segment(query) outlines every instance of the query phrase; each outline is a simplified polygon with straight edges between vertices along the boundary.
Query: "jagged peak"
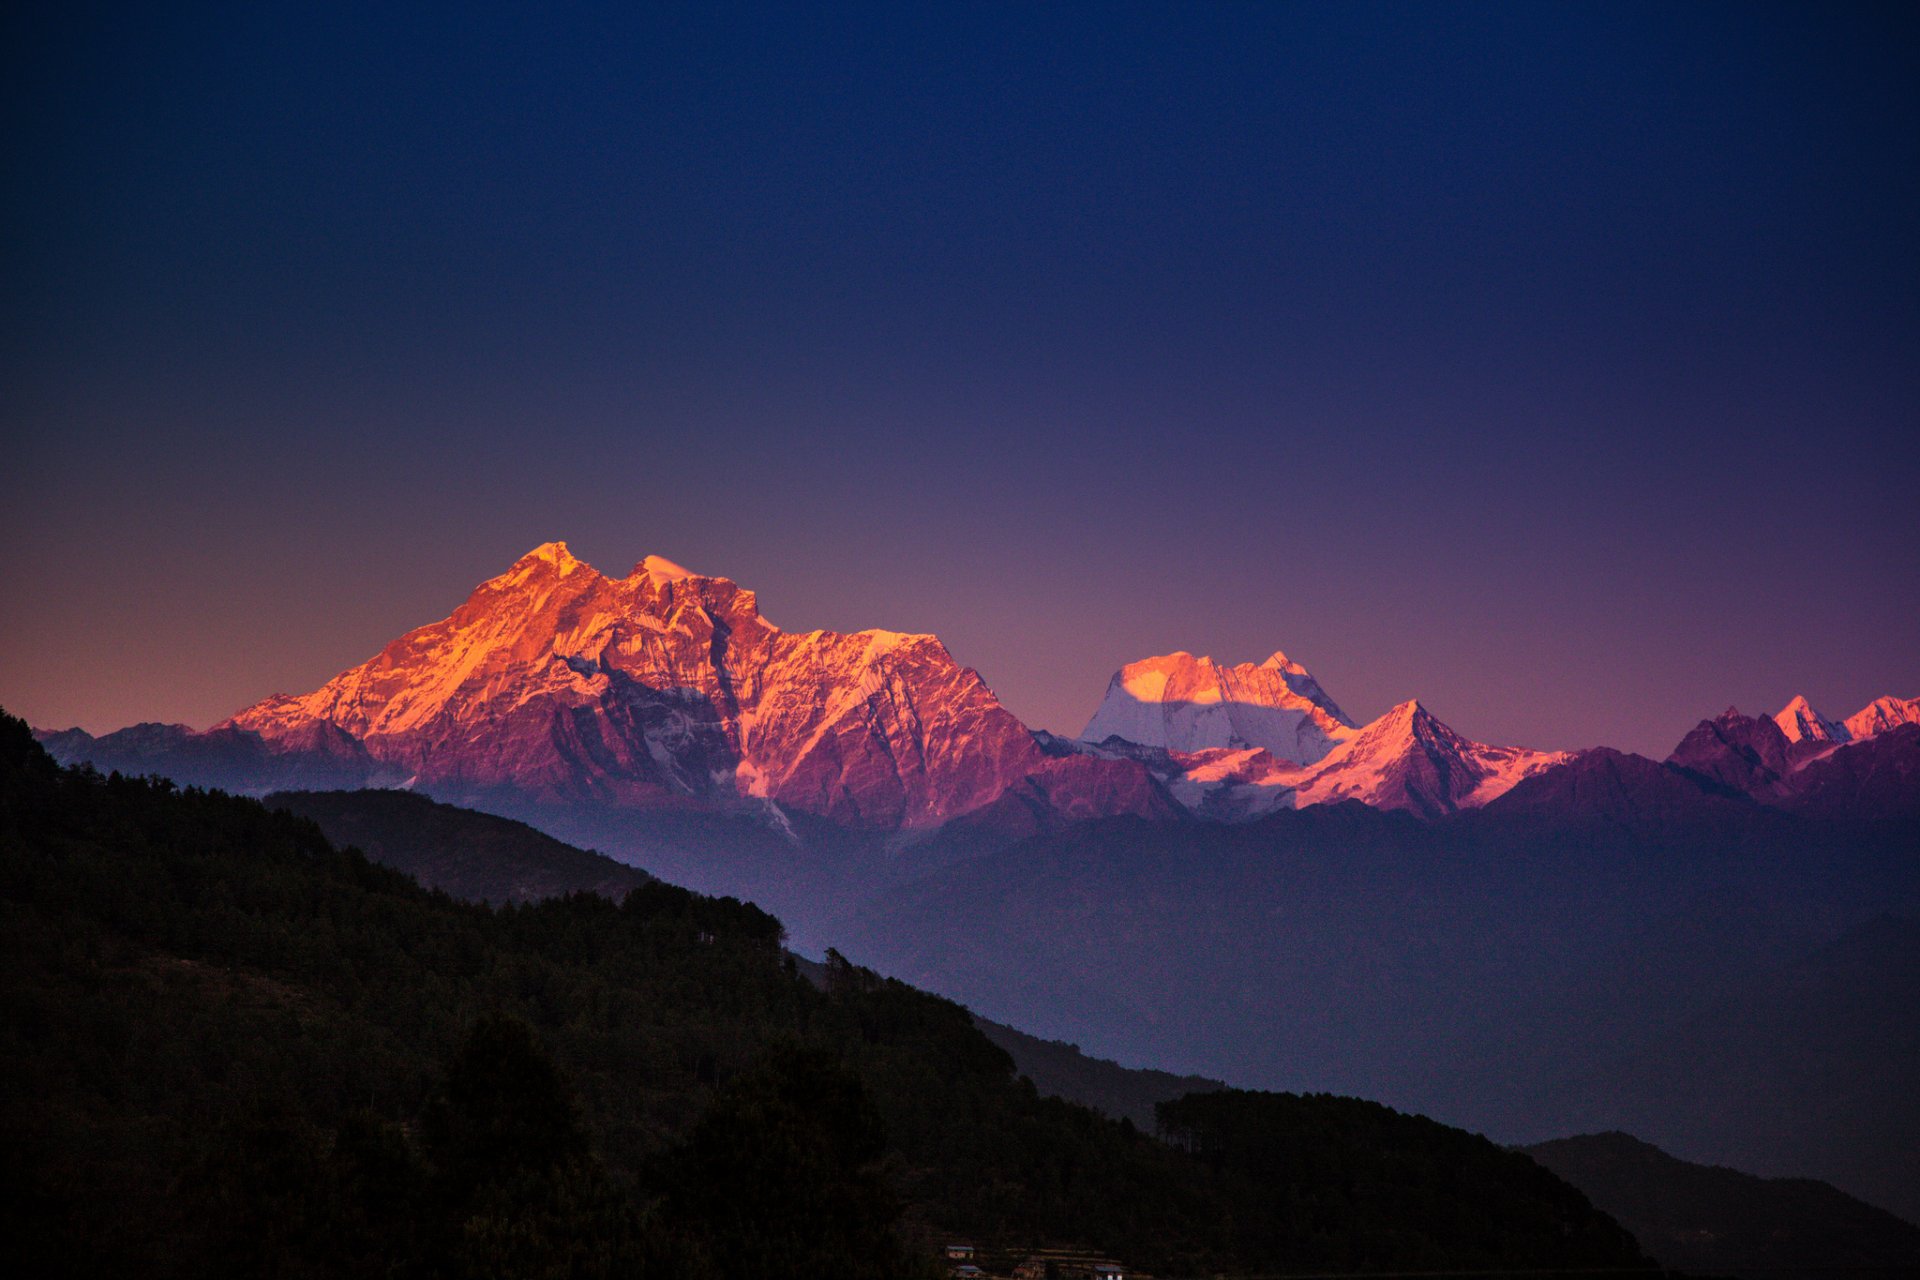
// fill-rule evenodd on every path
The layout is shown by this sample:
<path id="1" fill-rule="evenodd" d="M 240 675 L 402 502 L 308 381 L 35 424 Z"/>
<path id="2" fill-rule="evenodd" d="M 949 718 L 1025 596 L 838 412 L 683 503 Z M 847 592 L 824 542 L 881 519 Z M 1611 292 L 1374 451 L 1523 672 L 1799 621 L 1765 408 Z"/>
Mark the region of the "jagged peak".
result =
<path id="1" fill-rule="evenodd" d="M 521 556 L 504 572 L 475 590 L 477 591 L 526 582 L 552 572 L 564 578 L 581 571 L 593 573 L 591 566 L 575 557 L 564 541 L 555 540 L 543 543 Z"/>
<path id="2" fill-rule="evenodd" d="M 1849 732 L 1841 723 L 1828 717 L 1813 707 L 1804 695 L 1796 695 L 1773 719 L 1782 732 L 1793 742 L 1812 740 L 1822 742 L 1836 742 L 1848 740 Z"/>
<path id="3" fill-rule="evenodd" d="M 1402 701 L 1372 722 L 1360 728 L 1360 736 L 1370 741 L 1377 742 L 1383 739 L 1458 739 L 1464 742 L 1458 733 L 1441 721 L 1417 698 Z"/>
<path id="4" fill-rule="evenodd" d="M 514 563 L 516 568 L 536 563 L 548 563 L 558 565 L 576 564 L 581 563 L 574 557 L 565 541 L 555 540 L 543 543 L 523 555 Z"/>
<path id="5" fill-rule="evenodd" d="M 1301 664 L 1289 658 L 1284 651 L 1277 649 L 1260 664 L 1263 668 L 1276 670 L 1286 673 L 1305 676 L 1309 673 Z"/>

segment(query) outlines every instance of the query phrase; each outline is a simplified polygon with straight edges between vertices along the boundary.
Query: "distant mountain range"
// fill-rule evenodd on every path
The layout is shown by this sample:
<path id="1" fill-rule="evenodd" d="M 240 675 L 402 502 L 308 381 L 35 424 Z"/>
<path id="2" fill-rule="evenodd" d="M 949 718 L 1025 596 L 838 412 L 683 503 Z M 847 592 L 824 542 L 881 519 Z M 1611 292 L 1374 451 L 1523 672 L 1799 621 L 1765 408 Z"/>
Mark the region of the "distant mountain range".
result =
<path id="1" fill-rule="evenodd" d="M 934 637 L 881 631 L 785 633 L 761 616 L 753 592 L 650 555 L 623 578 L 607 578 L 554 541 L 532 550 L 443 620 L 414 630 L 307 695 L 269 697 L 205 731 L 148 723 L 95 738 L 75 728 L 38 735 L 57 758 L 223 786 L 241 792 L 369 786 L 414 788 L 448 800 L 511 812 L 550 806 L 742 816 L 781 828 L 815 819 L 845 830 L 912 835 L 967 816 L 974 830 L 1021 836 L 1071 820 L 1118 816 L 1246 821 L 1280 809 L 1352 800 L 1433 819 L 1485 805 L 1578 755 L 1470 742 L 1410 699 L 1365 726 L 1353 723 L 1305 668 L 1278 651 L 1263 663 L 1229 666 L 1181 652 L 1123 666 L 1079 740 L 1031 732 Z M 1807 764 L 1920 719 L 1920 700 L 1885 697 L 1839 722 L 1796 699 L 1772 719 L 1724 715 L 1689 736 L 1671 760 L 1711 783 L 1767 803 L 1805 798 L 1828 773 L 1803 774 Z"/>

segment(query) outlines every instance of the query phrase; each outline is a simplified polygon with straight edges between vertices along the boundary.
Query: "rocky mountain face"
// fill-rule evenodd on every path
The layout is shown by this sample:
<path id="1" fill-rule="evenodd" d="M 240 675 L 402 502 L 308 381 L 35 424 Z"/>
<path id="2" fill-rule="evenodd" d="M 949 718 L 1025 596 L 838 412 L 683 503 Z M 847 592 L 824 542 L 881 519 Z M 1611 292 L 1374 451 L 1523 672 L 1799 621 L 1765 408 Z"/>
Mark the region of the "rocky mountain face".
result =
<path id="1" fill-rule="evenodd" d="M 1297 806 L 1356 799 L 1375 807 L 1405 809 L 1429 818 L 1483 805 L 1507 792 L 1522 779 L 1561 763 L 1567 755 L 1524 748 L 1491 746 L 1467 740 L 1437 719 L 1415 700 L 1398 705 L 1329 755 L 1295 790 Z"/>
<path id="2" fill-rule="evenodd" d="M 1793 777 L 1793 789 L 1783 806 L 1805 816 L 1835 821 L 1920 819 L 1920 724 L 1900 724 L 1810 761 Z"/>
<path id="3" fill-rule="evenodd" d="M 907 829 L 931 826 L 981 807 L 1030 780 L 1052 805 L 1105 807 L 1151 788 L 1137 766 L 1115 762 L 1065 773 L 1047 758 L 1023 724 L 1003 708 L 975 671 L 958 665 L 936 637 L 884 631 L 785 633 L 760 615 L 753 593 L 724 578 L 696 574 L 655 556 L 642 561 L 626 578 L 605 577 L 556 542 L 543 545 L 479 588 L 448 618 L 404 635 L 371 659 L 306 695 L 270 697 L 215 728 L 252 731 L 270 746 L 332 728 L 360 743 L 371 758 L 437 794 L 456 796 L 506 790 L 535 803 L 586 801 L 636 808 L 765 802 L 852 828 Z"/>
<path id="4" fill-rule="evenodd" d="M 1807 742 L 1834 743 L 1850 741 L 1853 736 L 1843 723 L 1832 720 L 1814 709 L 1804 696 L 1797 696 L 1772 718 L 1790 742 L 1797 743 Z"/>
<path id="5" fill-rule="evenodd" d="M 1668 762 L 1725 791 L 1761 798 L 1778 798 L 1788 791 L 1787 776 L 1793 772 L 1796 747 L 1772 718 L 1746 716 L 1731 706 L 1715 719 L 1701 721 L 1673 750 Z"/>
<path id="6" fill-rule="evenodd" d="M 1734 708 L 1701 723 L 1680 742 L 1666 762 L 1709 788 L 1776 806 L 1829 817 L 1876 818 L 1920 809 L 1920 717 L 1919 700 L 1881 698 L 1842 722 L 1823 715 L 1798 696 L 1774 717 L 1749 717 Z"/>
<path id="7" fill-rule="evenodd" d="M 1173 810 L 1156 781 L 1131 760 L 1053 759 L 972 670 L 958 665 L 936 637 L 883 631 L 786 633 L 760 615 L 753 592 L 650 556 L 624 578 L 605 577 L 556 541 L 537 548 L 476 590 L 451 616 L 408 633 L 310 694 L 272 696 L 200 734 L 184 726 L 144 725 L 96 738 L 73 729 L 40 735 L 60 759 L 248 792 L 375 785 L 416 787 L 438 797 L 527 811 L 566 805 L 616 811 L 756 812 L 777 824 L 801 815 L 851 830 L 898 831 L 933 827 L 1010 795 L 1019 815 L 1166 814 Z"/>

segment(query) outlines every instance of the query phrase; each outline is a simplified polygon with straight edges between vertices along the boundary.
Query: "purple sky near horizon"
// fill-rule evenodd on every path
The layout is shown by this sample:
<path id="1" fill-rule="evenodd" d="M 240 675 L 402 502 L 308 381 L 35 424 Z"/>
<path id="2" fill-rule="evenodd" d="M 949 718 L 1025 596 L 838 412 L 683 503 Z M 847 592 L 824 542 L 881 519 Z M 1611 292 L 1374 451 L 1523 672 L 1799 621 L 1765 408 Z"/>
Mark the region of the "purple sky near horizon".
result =
<path id="1" fill-rule="evenodd" d="M 272 692 L 310 690 L 551 538 L 613 575 L 652 552 L 746 585 L 781 627 L 934 631 L 1033 726 L 1077 733 L 1121 662 L 1178 648 L 1244 662 L 1284 648 L 1360 721 L 1412 696 L 1472 738 L 1552 748 L 1607 744 L 1658 755 L 1726 704 L 1771 713 L 1798 692 L 1838 717 L 1883 694 L 1920 695 L 1920 45 L 1912 6 L 1596 5 L 768 9 L 176 6 L 144 15 L 27 4 L 4 18 L 9 131 L 1 242 L 0 704 L 42 727 L 215 720 Z"/>

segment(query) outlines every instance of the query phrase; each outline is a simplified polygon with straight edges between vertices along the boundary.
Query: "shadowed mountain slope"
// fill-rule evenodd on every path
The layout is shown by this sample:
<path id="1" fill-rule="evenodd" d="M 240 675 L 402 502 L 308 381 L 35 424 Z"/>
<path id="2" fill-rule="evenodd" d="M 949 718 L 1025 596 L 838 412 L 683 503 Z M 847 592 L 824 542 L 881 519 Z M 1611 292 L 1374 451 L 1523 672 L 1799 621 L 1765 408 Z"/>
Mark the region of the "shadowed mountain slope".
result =
<path id="1" fill-rule="evenodd" d="M 964 1001 L 984 1016 L 1109 1057 L 1253 1085 L 1362 1095 L 1518 1142 L 1576 1130 L 1623 1128 L 1683 1152 L 1769 1173 L 1817 1176 L 1898 1212 L 1914 1194 L 1896 1152 L 1913 1132 L 1906 1116 L 1920 1080 L 1920 1044 L 1910 1042 L 1904 952 L 1892 945 L 1859 948 L 1843 973 L 1812 959 L 1884 913 L 1920 909 L 1913 825 L 1819 823 L 1705 786 L 1679 770 L 1619 753 L 1589 753 L 1522 784 L 1488 808 L 1436 824 L 1355 804 L 1317 806 L 1238 825 L 1093 822 L 967 859 L 879 896 L 833 930 L 848 955 Z"/>
<path id="2" fill-rule="evenodd" d="M 573 847 L 520 822 L 439 803 L 423 796 L 390 790 L 279 792 L 265 797 L 264 804 L 314 821 L 335 846 L 356 848 L 374 862 L 403 872 L 426 886 L 467 900 L 493 903 L 524 902 L 589 891 L 616 900 L 651 879 L 647 873 L 597 853 Z"/>
<path id="3" fill-rule="evenodd" d="M 974 1024 L 987 1038 L 1010 1054 L 1019 1073 L 1028 1078 L 1043 1095 L 1058 1097 L 1084 1105 L 1112 1118 L 1129 1120 L 1143 1130 L 1151 1131 L 1157 1122 L 1155 1107 L 1186 1095 L 1227 1089 L 1225 1082 L 1192 1075 L 1181 1075 L 1153 1069 L 1131 1068 L 1085 1054 L 1078 1046 L 1036 1037 L 975 1015 Z"/>
<path id="4" fill-rule="evenodd" d="M 1761 1178 L 1728 1168 L 1689 1163 L 1624 1133 L 1610 1132 L 1554 1140 L 1524 1148 L 1529 1156 L 1582 1190 L 1595 1204 L 1624 1224 L 1657 1261 L 1671 1268 L 1757 1280 L 1809 1280 L 1846 1271 L 1883 1275 L 1920 1273 L 1920 1228 L 1813 1179 Z"/>

